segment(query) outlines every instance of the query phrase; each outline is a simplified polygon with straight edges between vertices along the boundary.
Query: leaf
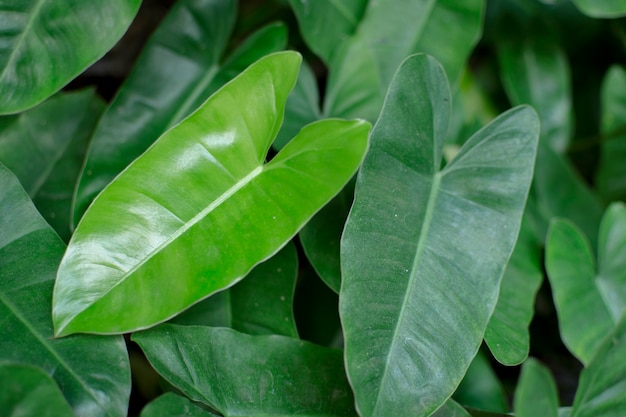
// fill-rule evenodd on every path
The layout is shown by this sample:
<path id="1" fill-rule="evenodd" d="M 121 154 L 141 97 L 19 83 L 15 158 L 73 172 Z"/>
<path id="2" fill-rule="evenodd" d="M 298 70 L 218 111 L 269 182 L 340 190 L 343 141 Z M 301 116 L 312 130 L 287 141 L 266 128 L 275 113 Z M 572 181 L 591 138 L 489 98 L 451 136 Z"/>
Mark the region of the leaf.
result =
<path id="1" fill-rule="evenodd" d="M 596 273 L 595 262 L 590 244 L 580 229 L 571 222 L 563 219 L 555 219 L 551 224 L 548 234 L 546 245 L 546 267 L 552 290 L 555 305 L 557 312 L 561 337 L 564 343 L 573 354 L 584 364 L 588 364 L 594 355 L 603 339 L 614 327 L 614 322 L 609 308 L 598 287 L 595 277 Z"/>
<path id="2" fill-rule="evenodd" d="M 147 331 L 133 334 L 133 340 L 138 343 L 155 369 L 169 382 L 194 401 L 200 401 L 210 406 L 226 416 L 354 416 L 353 398 L 343 370 L 342 351 L 325 348 L 306 342 L 282 336 L 252 336 L 239 333 L 231 329 L 164 324 Z"/>
<path id="3" fill-rule="evenodd" d="M 324 114 L 340 117 L 360 117 L 371 121 L 376 120 L 384 99 L 385 92 L 397 68 L 408 55 L 420 52 L 431 54 L 442 63 L 450 79 L 454 81 L 458 78 L 468 56 L 480 37 L 485 2 L 481 0 L 460 1 L 456 0 L 388 0 L 384 1 L 370 1 L 355 34 L 338 48 L 329 64 L 329 78 L 324 103 Z"/>
<path id="4" fill-rule="evenodd" d="M 448 400 L 442 407 L 438 409 L 435 413 L 430 416 L 434 417 L 471 417 L 469 413 L 463 407 L 452 400 Z"/>
<path id="5" fill-rule="evenodd" d="M 499 362 L 509 366 L 516 365 L 523 362 L 528 356 L 530 345 L 529 326 L 534 314 L 535 297 L 543 280 L 542 253 L 542 243 L 538 242 L 530 225 L 529 215 L 525 212 L 518 239 L 513 253 L 505 270 L 495 310 L 489 321 L 484 337 L 487 344 L 494 356 Z"/>
<path id="6" fill-rule="evenodd" d="M 72 219 L 76 225 L 92 200 L 107 184 L 166 131 L 194 111 L 216 90 L 262 56 L 283 49 L 286 42 L 286 29 L 281 25 L 275 24 L 259 30 L 248 39 L 225 60 L 223 55 L 236 18 L 236 2 L 232 0 L 182 0 L 175 3 L 168 15 L 147 43 L 132 71 L 103 116 L 93 136 L 88 155 L 76 192 Z"/>
<path id="7" fill-rule="evenodd" d="M 571 417 L 621 417 L 626 407 L 626 362 L 624 358 L 626 354 L 626 319 L 622 318 L 614 330 L 604 340 L 598 348 L 597 353 L 582 372 L 571 413 Z"/>
<path id="8" fill-rule="evenodd" d="M 626 206 L 622 202 L 617 202 L 608 207 L 600 225 L 598 251 L 598 261 L 597 284 L 605 302 L 609 308 L 614 322 L 618 322 L 626 309 Z"/>
<path id="9" fill-rule="evenodd" d="M 94 91 L 86 90 L 78 92 L 65 93 L 54 96 L 32 109 L 18 115 L 0 117 L 0 161 L 14 172 L 44 217 L 64 240 L 69 240 L 71 203 L 74 188 L 86 150 L 87 142 L 104 107 L 102 101 L 96 97 Z"/>
<path id="10" fill-rule="evenodd" d="M 604 139 L 601 143 L 600 152 L 600 161 L 596 178 L 598 191 L 605 201 L 626 200 L 626 168 L 623 162 L 626 157 L 626 125 L 624 121 L 626 117 L 626 72 L 620 66 L 614 66 L 609 69 L 602 86 L 602 134 Z"/>
<path id="11" fill-rule="evenodd" d="M 479 409 L 496 411 L 506 413 L 509 409 L 503 387 L 485 354 L 480 350 L 473 360 L 464 377 L 454 393 L 453 397 L 456 401 L 465 406 Z"/>
<path id="12" fill-rule="evenodd" d="M 572 0 L 575 5 L 585 14 L 595 18 L 614 18 L 621 17 L 626 15 L 626 0 Z"/>
<path id="13" fill-rule="evenodd" d="M 69 417 L 73 416 L 72 409 L 65 400 L 59 388 L 51 378 L 42 370 L 35 367 L 10 363 L 0 363 L 0 381 L 2 381 L 2 390 L 0 390 L 0 408 L 5 416 Z"/>
<path id="14" fill-rule="evenodd" d="M 217 416 L 217 414 L 212 413 L 203 409 L 188 399 L 170 392 L 162 395 L 145 406 L 141 412 L 140 417 L 202 417 Z"/>
<path id="15" fill-rule="evenodd" d="M 549 369 L 533 358 L 530 358 L 524 362 L 514 397 L 514 409 L 516 417 L 558 417 L 558 394 L 556 384 L 551 374 Z"/>
<path id="16" fill-rule="evenodd" d="M 61 340 L 53 338 L 51 315 L 51 297 L 55 272 L 66 247 L 37 211 L 14 175 L 0 164 L 0 214 L 0 291 L 0 360 L 39 367 L 51 376 L 63 390 L 64 395 L 78 417 L 105 417 L 126 416 L 130 391 L 130 370 L 124 342 L 121 337 L 99 337 L 89 336 L 71 337 Z"/>
<path id="17" fill-rule="evenodd" d="M 233 286 L 197 304 L 173 319 L 171 323 L 191 325 L 207 325 L 217 327 L 229 327 L 244 333 L 255 335 L 270 334 L 276 334 L 294 337 L 298 337 L 293 311 L 293 300 L 298 272 L 298 262 L 297 253 L 294 245 L 290 243 L 270 259 L 256 266 L 244 279 Z"/>
<path id="18" fill-rule="evenodd" d="M 53 318 L 57 336 L 76 332 L 117 333 L 146 328 L 170 318 L 197 302 L 236 283 L 257 264 L 275 253 L 328 201 L 341 189 L 357 169 L 366 149 L 369 124 L 363 121 L 327 120 L 308 125 L 268 164 L 262 163 L 281 123 L 286 98 L 296 79 L 301 58 L 296 52 L 284 52 L 263 58 L 217 92 L 197 111 L 163 136 L 100 194 L 85 215 L 75 232 L 59 269 L 54 296 Z"/>
<path id="19" fill-rule="evenodd" d="M 0 28 L 3 40 L 0 50 L 0 114 L 16 113 L 27 109 L 39 103 L 60 89 L 106 53 L 119 39 L 127 29 L 139 8 L 141 0 L 97 0 L 93 1 L 71 0 L 23 0 L 18 2 L 4 2 L 0 7 Z"/>
<path id="20" fill-rule="evenodd" d="M 452 394 L 479 348 L 489 318 L 496 304 L 501 277 L 516 240 L 531 178 L 539 130 L 536 114 L 528 107 L 517 108 L 506 113 L 470 138 L 451 163 L 440 171 L 443 147 L 449 118 L 450 96 L 442 68 L 430 57 L 419 55 L 408 58 L 400 68 L 390 88 L 385 106 L 371 136 L 370 148 L 358 176 L 354 203 L 341 241 L 342 279 L 340 310 L 345 336 L 347 369 L 361 417 L 399 415 L 428 416 Z"/>

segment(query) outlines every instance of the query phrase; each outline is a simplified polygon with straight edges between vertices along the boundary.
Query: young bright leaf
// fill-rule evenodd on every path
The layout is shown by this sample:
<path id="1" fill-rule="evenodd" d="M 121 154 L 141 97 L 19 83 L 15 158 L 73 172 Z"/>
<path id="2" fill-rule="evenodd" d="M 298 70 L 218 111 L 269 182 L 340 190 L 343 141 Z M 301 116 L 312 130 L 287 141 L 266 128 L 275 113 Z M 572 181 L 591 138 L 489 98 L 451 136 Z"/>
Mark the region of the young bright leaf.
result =
<path id="1" fill-rule="evenodd" d="M 69 417 L 74 415 L 71 408 L 65 400 L 61 391 L 52 378 L 42 370 L 36 367 L 9 363 L 0 363 L 0 408 L 3 416 L 13 416 L 62 417 Z"/>
<path id="2" fill-rule="evenodd" d="M 142 409 L 140 417 L 204 417 L 219 416 L 203 409 L 188 399 L 179 395 L 170 392 L 165 394 L 164 394 L 151 402 Z"/>
<path id="3" fill-rule="evenodd" d="M 559 404 L 557 388 L 549 369 L 533 358 L 529 358 L 523 365 L 519 381 L 515 391 L 514 402 L 515 417 L 558 417 L 558 408 Z"/>
<path id="4" fill-rule="evenodd" d="M 599 347 L 596 354 L 581 374 L 579 383 L 571 413 L 571 417 L 622 417 L 626 408 L 626 362 L 624 358 L 626 354 L 626 315 L 616 327 L 604 340 Z"/>
<path id="5" fill-rule="evenodd" d="M 34 365 L 46 371 L 63 390 L 64 395 L 78 417 L 126 417 L 130 389 L 130 370 L 123 337 L 99 337 L 89 336 L 71 337 L 61 340 L 53 338 L 51 312 L 51 297 L 55 273 L 66 246 L 40 215 L 14 175 L 0 163 L 0 231 L 0 335 L 0 362 L 8 361 L 21 364 Z"/>
<path id="6" fill-rule="evenodd" d="M 258 59 L 270 53 L 282 50 L 286 43 L 286 30 L 283 25 L 275 24 L 262 29 L 248 39 L 228 58 L 224 60 L 223 55 L 236 18 L 236 0 L 182 0 L 175 3 L 168 15 L 147 43 L 132 71 L 105 113 L 93 136 L 88 155 L 76 191 L 73 212 L 73 220 L 76 225 L 88 206 L 99 192 L 130 163 L 142 153 L 162 134 L 196 109 L 216 90 Z"/>
<path id="7" fill-rule="evenodd" d="M 15 113 L 24 110 L 37 104 L 60 89 L 108 51 L 119 39 L 127 29 L 139 8 L 141 0 L 19 0 L 0 4 L 0 31 L 2 35 L 2 45 L 0 49 L 0 114 Z"/>
<path id="8" fill-rule="evenodd" d="M 626 0 L 572 0 L 575 5 L 584 13 L 592 17 L 599 18 L 615 18 L 623 16 L 626 16 Z"/>
<path id="9" fill-rule="evenodd" d="M 352 393 L 345 376 L 341 351 L 322 347 L 301 340 L 280 336 L 250 336 L 225 328 L 218 328 L 164 324 L 149 330 L 133 334 L 133 340 L 138 343 L 155 369 L 170 383 L 194 401 L 203 402 L 226 416 L 312 416 L 326 417 L 337 416 L 355 416 Z"/>
<path id="10" fill-rule="evenodd" d="M 545 263 L 551 286 L 558 317 L 561 336 L 566 346 L 583 364 L 587 364 L 595 354 L 603 339 L 614 327 L 615 323 L 612 316 L 611 311 L 597 285 L 595 262 L 591 246 L 582 232 L 572 222 L 562 219 L 556 219 L 551 223 L 546 243 L 546 256 Z"/>
<path id="11" fill-rule="evenodd" d="M 53 314 L 56 332 L 59 336 L 77 332 L 114 333 L 146 328 L 170 318 L 197 302 L 232 285 L 243 277 L 257 264 L 275 253 L 327 202 L 344 186 L 359 166 L 366 149 L 369 123 L 362 121 L 327 120 L 308 125 L 270 163 L 264 164 L 267 152 L 280 126 L 287 96 L 295 82 L 301 57 L 295 52 L 283 52 L 262 58 L 217 92 L 193 114 L 163 136 L 101 193 L 88 210 L 73 236 L 59 270 L 55 287 Z"/>
<path id="12" fill-rule="evenodd" d="M 66 93 L 52 97 L 36 107 L 18 115 L 0 117 L 0 161 L 14 172 L 44 217 L 64 240 L 69 240 L 71 204 L 75 184 L 79 174 L 88 142 L 105 105 L 96 96 L 94 91 L 85 90 L 80 92 Z"/>
<path id="13" fill-rule="evenodd" d="M 400 68 L 390 87 L 383 111 L 372 133 L 370 149 L 357 178 L 355 199 L 342 240 L 342 285 L 340 295 L 340 310 L 345 336 L 345 352 L 348 375 L 355 393 L 357 408 L 363 417 L 398 415 L 427 416 L 443 404 L 458 385 L 479 348 L 487 323 L 496 303 L 502 274 L 515 244 L 532 175 L 539 130 L 537 115 L 528 107 L 516 108 L 504 114 L 469 139 L 451 163 L 441 170 L 442 152 L 449 120 L 450 96 L 444 70 L 430 57 L 418 55 L 407 59 Z"/>

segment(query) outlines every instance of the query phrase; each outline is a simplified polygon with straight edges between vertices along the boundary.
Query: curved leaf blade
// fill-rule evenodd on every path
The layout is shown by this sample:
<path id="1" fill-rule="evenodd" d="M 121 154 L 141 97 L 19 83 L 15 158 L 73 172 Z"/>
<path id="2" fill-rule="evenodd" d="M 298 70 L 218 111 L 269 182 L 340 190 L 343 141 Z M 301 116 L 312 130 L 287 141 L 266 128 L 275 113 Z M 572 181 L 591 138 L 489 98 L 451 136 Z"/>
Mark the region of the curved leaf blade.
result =
<path id="1" fill-rule="evenodd" d="M 114 333 L 144 328 L 169 319 L 184 309 L 243 278 L 255 265 L 272 255 L 294 236 L 306 221 L 341 189 L 357 169 L 366 149 L 369 124 L 363 121 L 328 120 L 308 125 L 267 165 L 262 162 L 280 126 L 286 98 L 296 79 L 301 58 L 295 52 L 283 52 L 263 58 L 217 92 L 196 112 L 162 137 L 99 195 L 77 228 L 59 269 L 54 296 L 53 316 L 57 336 L 75 332 Z M 168 287 L 167 295 L 160 291 Z"/>
<path id="2" fill-rule="evenodd" d="M 557 417 L 559 404 L 557 388 L 549 369 L 533 358 L 529 358 L 523 365 L 519 381 L 515 391 L 514 400 L 514 407 L 515 415 L 519 417 Z"/>
<path id="3" fill-rule="evenodd" d="M 372 133 L 370 149 L 358 176 L 354 202 L 342 240 L 342 286 L 340 294 L 340 311 L 345 334 L 347 370 L 361 416 L 405 415 L 428 416 L 452 394 L 479 348 L 489 318 L 496 303 L 501 277 L 516 240 L 532 174 L 539 128 L 536 113 L 523 106 L 506 113 L 470 138 L 451 163 L 440 171 L 443 144 L 447 130 L 450 95 L 442 68 L 430 57 L 419 55 L 410 58 L 401 66 L 390 88 L 384 109 Z"/>
<path id="4" fill-rule="evenodd" d="M 179 395 L 169 392 L 160 396 L 145 406 L 141 412 L 140 417 L 204 417 L 217 416 L 217 415 L 203 409 L 188 399 Z"/>
<path id="5" fill-rule="evenodd" d="M 597 18 L 616 18 L 626 15 L 626 1 L 622 0 L 572 0 L 575 5 L 586 15 Z"/>
<path id="6" fill-rule="evenodd" d="M 355 416 L 352 394 L 344 373 L 341 351 L 318 346 L 308 342 L 282 336 L 252 336 L 239 333 L 231 329 L 164 324 L 149 330 L 133 334 L 133 340 L 138 343 L 156 370 L 167 380 L 193 400 L 203 402 L 226 416 L 317 416 L 321 417 L 342 416 Z"/>
<path id="7" fill-rule="evenodd" d="M 619 201 L 610 205 L 607 209 L 600 225 L 598 249 L 598 261 L 597 284 L 616 324 L 626 310 L 626 206 Z"/>
<path id="8" fill-rule="evenodd" d="M 0 30 L 3 40 L 0 50 L 0 114 L 16 113 L 36 105 L 60 89 L 107 52 L 119 39 L 127 29 L 139 8 L 142 0 L 98 0 L 85 2 L 81 0 L 24 0 L 24 1 L 4 3 L 0 7 Z"/>
<path id="9" fill-rule="evenodd" d="M 509 411 L 508 400 L 503 387 L 490 363 L 490 361 L 481 350 L 474 358 L 463 379 L 457 388 L 453 396 L 454 400 L 466 407 L 470 407 L 482 410 L 487 410 L 505 413 Z"/>
<path id="10" fill-rule="evenodd" d="M 4 190 L 0 195 L 0 231 L 0 316 L 2 320 L 0 324 L 0 360 L 39 367 L 51 375 L 63 391 L 64 395 L 78 417 L 121 417 L 126 416 L 130 391 L 130 368 L 123 338 L 85 336 L 54 339 L 51 318 L 51 297 L 56 268 L 66 247 L 37 211 L 14 175 L 0 163 L 0 189 Z"/>

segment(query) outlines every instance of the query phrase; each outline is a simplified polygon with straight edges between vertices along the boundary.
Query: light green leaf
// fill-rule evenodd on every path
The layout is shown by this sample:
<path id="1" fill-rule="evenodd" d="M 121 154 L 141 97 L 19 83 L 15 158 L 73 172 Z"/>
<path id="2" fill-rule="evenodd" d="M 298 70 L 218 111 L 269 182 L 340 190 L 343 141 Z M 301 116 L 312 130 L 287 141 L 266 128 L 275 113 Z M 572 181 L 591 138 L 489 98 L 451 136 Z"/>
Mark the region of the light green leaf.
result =
<path id="1" fill-rule="evenodd" d="M 471 417 L 468 411 L 464 409 L 461 405 L 457 404 L 454 400 L 449 400 L 433 414 L 432 413 L 431 417 Z"/>
<path id="2" fill-rule="evenodd" d="M 141 0 L 19 0 L 0 4 L 0 33 L 2 33 L 2 44 L 0 48 L 0 114 L 15 113 L 36 105 L 60 89 L 106 53 L 119 39 L 127 29 L 139 8 Z"/>
<path id="3" fill-rule="evenodd" d="M 54 96 L 29 111 L 17 115 L 0 117 L 0 161 L 14 172 L 44 217 L 64 240 L 69 240 L 71 204 L 75 184 L 80 171 L 89 138 L 104 108 L 102 101 L 96 97 L 94 91 L 85 90 L 80 92 L 66 93 Z"/>
<path id="4" fill-rule="evenodd" d="M 575 5 L 584 13 L 595 18 L 614 18 L 626 16 L 626 0 L 572 0 Z"/>
<path id="5" fill-rule="evenodd" d="M 293 51 L 270 55 L 261 59 L 217 92 L 197 111 L 163 136 L 101 193 L 88 210 L 73 236 L 59 270 L 55 288 L 53 314 L 57 336 L 78 332 L 115 333 L 145 328 L 168 319 L 195 303 L 236 283 L 257 264 L 273 255 L 327 202 L 344 186 L 357 169 L 366 149 L 369 123 L 362 121 L 327 120 L 308 125 L 270 163 L 264 164 L 267 152 L 280 126 L 287 96 L 295 82 L 301 57 Z"/>
<path id="6" fill-rule="evenodd" d="M 556 384 L 551 374 L 549 369 L 533 358 L 529 358 L 523 365 L 519 381 L 515 391 L 514 400 L 514 409 L 516 417 L 557 417 L 559 404 Z"/>
<path id="7" fill-rule="evenodd" d="M 573 354 L 584 364 L 588 364 L 600 345 L 603 339 L 613 328 L 615 324 L 611 315 L 611 311 L 597 285 L 595 262 L 591 246 L 581 230 L 571 222 L 563 219 L 555 219 L 551 224 L 548 234 L 546 245 L 546 267 L 551 286 L 558 317 L 561 336 L 564 343 Z"/>
<path id="8" fill-rule="evenodd" d="M 10 417 L 28 416 L 47 417 L 66 417 L 73 416 L 72 409 L 65 400 L 59 388 L 51 378 L 42 370 L 36 367 L 9 363 L 0 363 L 0 379 L 2 388 L 0 392 L 0 408 L 3 416 Z"/>
<path id="9" fill-rule="evenodd" d="M 509 410 L 506 397 L 504 390 L 487 357 L 482 351 L 479 351 L 473 360 L 463 379 L 457 388 L 453 397 L 456 401 L 465 406 L 478 409 L 505 412 Z"/>
<path id="10" fill-rule="evenodd" d="M 600 225 L 598 251 L 598 263 L 597 284 L 604 299 L 610 310 L 614 322 L 618 322 L 626 309 L 626 207 L 623 202 L 614 203 L 607 209 Z"/>
<path id="11" fill-rule="evenodd" d="M 603 138 L 600 149 L 600 160 L 596 180 L 598 190 L 605 201 L 626 200 L 626 165 L 624 161 L 626 157 L 626 72 L 620 67 L 614 66 L 609 69 L 602 86 L 602 124 L 601 129 Z"/>
<path id="12" fill-rule="evenodd" d="M 614 330 L 604 340 L 598 348 L 597 353 L 582 372 L 571 413 L 571 417 L 622 417 L 626 408 L 626 362 L 624 358 L 626 354 L 626 318 L 622 318 Z"/>
<path id="13" fill-rule="evenodd" d="M 133 340 L 138 343 L 155 369 L 169 382 L 194 401 L 200 401 L 217 410 L 225 416 L 312 416 L 355 416 L 352 394 L 344 373 L 342 351 L 321 347 L 301 340 L 280 336 L 252 336 L 237 332 L 231 329 L 164 324 L 149 330 L 133 334 Z"/>
<path id="14" fill-rule="evenodd" d="M 509 366 L 516 365 L 523 362 L 529 354 L 530 345 L 529 326 L 534 313 L 536 295 L 543 280 L 542 253 L 542 243 L 538 242 L 534 232 L 531 227 L 528 212 L 525 213 L 516 246 L 505 270 L 496 307 L 487 327 L 484 338 L 490 350 L 498 361 Z"/>
<path id="15" fill-rule="evenodd" d="M 246 40 L 227 59 L 223 56 L 236 16 L 236 2 L 232 0 L 182 0 L 177 2 L 145 46 L 132 71 L 107 109 L 93 136 L 88 155 L 76 191 L 73 212 L 73 220 L 76 225 L 92 200 L 107 184 L 166 131 L 194 111 L 216 90 L 262 56 L 283 49 L 286 43 L 286 28 L 282 25 L 276 24 L 263 28 Z"/>
<path id="16" fill-rule="evenodd" d="M 179 395 L 172 393 L 166 393 L 157 398 L 144 407 L 141 412 L 140 417 L 202 417 L 219 416 L 203 409 L 188 399 Z"/>
<path id="17" fill-rule="evenodd" d="M 521 107 L 507 112 L 470 138 L 451 163 L 440 169 L 450 110 L 450 96 L 442 68 L 430 57 L 417 54 L 404 62 L 391 85 L 385 106 L 371 136 L 370 148 L 357 179 L 355 199 L 342 240 L 342 286 L 340 294 L 340 311 L 345 334 L 347 371 L 357 400 L 357 408 L 363 417 L 398 415 L 427 416 L 444 403 L 460 382 L 478 349 L 497 300 L 501 277 L 516 240 L 532 174 L 539 131 L 537 116 L 529 107 Z"/>
<path id="18" fill-rule="evenodd" d="M 40 215 L 13 174 L 0 164 L 0 222 L 0 316 L 0 360 L 39 367 L 49 374 L 63 390 L 64 395 L 78 417 L 119 417 L 126 416 L 130 391 L 130 370 L 123 337 L 103 337 L 85 336 L 71 337 L 61 340 L 53 338 L 51 312 L 51 297 L 55 272 L 66 246 Z"/>
<path id="19" fill-rule="evenodd" d="M 241 332 L 255 335 L 268 334 L 276 334 L 294 337 L 298 336 L 293 313 L 293 300 L 298 272 L 298 262 L 297 253 L 294 245 L 290 243 L 270 259 L 256 266 L 244 279 L 233 286 L 197 304 L 173 319 L 171 323 L 191 325 L 205 325 L 217 327 L 229 327 Z"/>

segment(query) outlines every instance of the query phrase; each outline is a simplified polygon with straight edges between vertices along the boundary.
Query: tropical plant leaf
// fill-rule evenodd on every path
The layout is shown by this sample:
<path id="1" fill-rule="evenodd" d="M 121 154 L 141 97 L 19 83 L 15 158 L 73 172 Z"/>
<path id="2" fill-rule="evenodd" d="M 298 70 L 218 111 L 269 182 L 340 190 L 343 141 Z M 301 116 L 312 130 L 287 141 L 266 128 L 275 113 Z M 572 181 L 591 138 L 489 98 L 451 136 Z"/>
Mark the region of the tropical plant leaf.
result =
<path id="1" fill-rule="evenodd" d="M 602 86 L 602 134 L 604 139 L 601 143 L 601 149 L 600 160 L 596 180 L 598 191 L 605 201 L 626 200 L 626 165 L 623 163 L 626 157 L 626 72 L 620 66 L 614 66 L 609 69 Z"/>
<path id="2" fill-rule="evenodd" d="M 433 414 L 430 416 L 435 417 L 472 417 L 467 410 L 466 410 L 460 405 L 453 400 L 449 400 Z"/>
<path id="3" fill-rule="evenodd" d="M 282 336 L 250 336 L 230 329 L 195 326 L 182 326 L 164 324 L 149 330 L 133 334 L 132 339 L 138 343 L 155 369 L 169 382 L 193 400 L 203 402 L 228 417 L 233 416 L 355 416 L 352 394 L 344 373 L 342 354 L 340 350 L 325 348 L 300 340 Z"/>
<path id="4" fill-rule="evenodd" d="M 599 18 L 614 18 L 621 17 L 626 15 L 626 0 L 572 0 L 575 5 L 584 13 L 592 17 Z"/>
<path id="5" fill-rule="evenodd" d="M 24 0 L 17 2 L 4 2 L 0 7 L 0 29 L 3 41 L 0 50 L 0 114 L 16 113 L 38 104 L 61 88 L 107 52 L 119 39 L 127 29 L 139 8 L 141 0 L 96 0 L 92 1 L 72 0 Z"/>
<path id="6" fill-rule="evenodd" d="M 0 334 L 0 362 L 6 361 L 39 367 L 49 374 L 63 390 L 64 395 L 78 417 L 107 417 L 126 416 L 130 391 L 130 371 L 123 337 L 99 337 L 89 336 L 71 337 L 61 340 L 53 338 L 51 312 L 51 298 L 55 272 L 66 246 L 40 215 L 15 176 L 0 163 L 0 213 L 0 278 Z"/>
<path id="7" fill-rule="evenodd" d="M 141 412 L 140 417 L 202 417 L 219 416 L 215 414 L 203 409 L 188 399 L 179 395 L 170 392 L 162 395 L 157 398 L 144 407 Z"/>
<path id="8" fill-rule="evenodd" d="M 0 117 L 0 161 L 16 175 L 44 217 L 64 240 L 69 241 L 71 204 L 75 184 L 82 164 L 88 141 L 105 106 L 92 89 L 78 92 L 65 93 L 54 96 L 32 109 L 17 115 Z"/>
<path id="9" fill-rule="evenodd" d="M 383 111 L 371 135 L 370 149 L 358 175 L 354 202 L 342 240 L 342 286 L 340 294 L 340 310 L 345 336 L 347 370 L 361 416 L 405 415 L 427 416 L 444 403 L 458 385 L 479 348 L 488 321 L 496 304 L 502 274 L 515 244 L 532 174 L 539 131 L 537 116 L 529 107 L 520 107 L 507 112 L 469 139 L 451 163 L 440 169 L 450 110 L 450 96 L 443 69 L 430 57 L 418 55 L 405 60 L 390 87 Z"/>
<path id="10" fill-rule="evenodd" d="M 59 388 L 51 378 L 42 370 L 32 366 L 9 363 L 0 363 L 0 381 L 2 381 L 2 390 L 0 390 L 0 408 L 4 416 L 68 417 L 73 416 L 72 410 Z"/>
<path id="11" fill-rule="evenodd" d="M 233 286 L 193 306 L 175 318 L 171 322 L 176 324 L 212 326 L 217 327 L 229 327 L 241 332 L 254 335 L 274 334 L 297 337 L 298 334 L 293 313 L 293 300 L 298 272 L 298 262 L 297 253 L 294 245 L 290 243 L 270 259 L 256 266 L 244 279 Z"/>
<path id="12" fill-rule="evenodd" d="M 514 409 L 516 417 L 557 417 L 559 404 L 557 388 L 549 369 L 533 358 L 530 358 L 524 362 L 514 397 Z"/>
<path id="13" fill-rule="evenodd" d="M 283 49 L 286 43 L 286 28 L 282 25 L 276 24 L 263 28 L 246 40 L 227 58 L 223 57 L 236 17 L 236 0 L 182 0 L 177 2 L 145 46 L 132 71 L 109 106 L 94 133 L 87 158 L 76 191 L 73 213 L 73 220 L 75 226 L 92 200 L 107 184 L 166 131 L 194 111 L 216 90 L 262 56 Z"/>
<path id="14" fill-rule="evenodd" d="M 486 355 L 481 350 L 474 358 L 463 379 L 457 388 L 453 396 L 454 400 L 466 407 L 472 407 L 477 409 L 497 411 L 505 413 L 509 411 L 506 395 L 502 386 Z"/>
<path id="15" fill-rule="evenodd" d="M 296 52 L 272 54 L 261 59 L 217 92 L 197 111 L 162 137 L 99 195 L 77 228 L 59 269 L 54 296 L 53 317 L 57 336 L 76 332 L 115 333 L 145 328 L 168 319 L 195 303 L 236 283 L 257 264 L 275 253 L 327 202 L 343 187 L 358 168 L 367 146 L 369 123 L 362 121 L 327 120 L 308 125 L 271 162 L 264 164 L 266 154 L 280 126 L 287 95 L 295 83 L 301 58 Z"/>
<path id="16" fill-rule="evenodd" d="M 616 202 L 608 207 L 600 225 L 598 251 L 598 263 L 597 284 L 604 299 L 609 308 L 614 322 L 618 322 L 626 310 L 626 206 L 621 202 Z"/>

